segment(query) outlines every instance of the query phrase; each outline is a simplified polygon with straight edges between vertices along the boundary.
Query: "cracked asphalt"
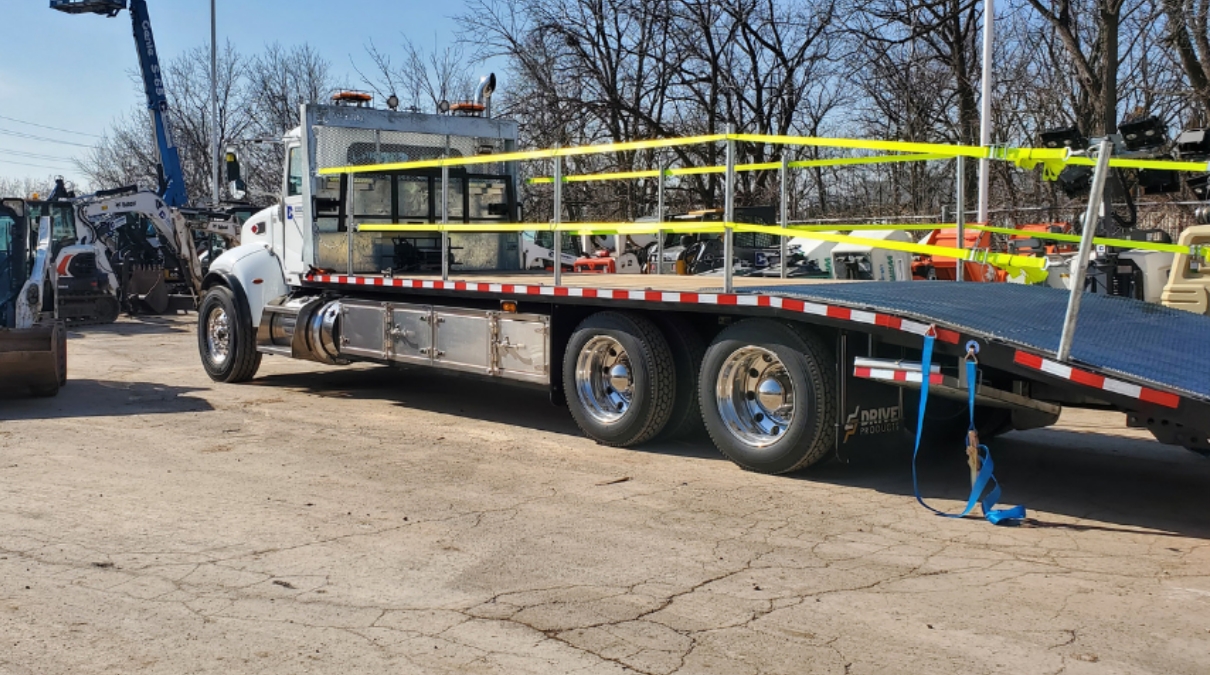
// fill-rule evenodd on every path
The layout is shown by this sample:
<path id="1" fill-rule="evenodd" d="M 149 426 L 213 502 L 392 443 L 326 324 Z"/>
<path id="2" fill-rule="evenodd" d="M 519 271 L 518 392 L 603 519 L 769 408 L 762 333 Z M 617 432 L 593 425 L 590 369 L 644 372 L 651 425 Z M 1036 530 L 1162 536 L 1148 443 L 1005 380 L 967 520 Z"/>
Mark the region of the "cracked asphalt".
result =
<path id="1" fill-rule="evenodd" d="M 266 357 L 259 380 L 247 385 L 214 385 L 197 364 L 192 318 L 131 321 L 71 334 L 71 383 L 56 400 L 0 399 L 0 674 L 119 673 L 683 673 L 756 674 L 1210 673 L 1210 461 L 1124 428 L 1121 414 L 1074 412 L 1055 429 L 1010 435 L 992 444 L 1006 502 L 1027 504 L 1032 519 L 1022 528 L 996 528 L 978 519 L 940 519 L 914 503 L 907 456 L 862 457 L 786 478 L 743 473 L 702 441 L 624 450 L 597 446 L 580 436 L 565 411 L 550 406 L 542 392 L 411 370 L 365 367 L 339 369 Z M 930 502 L 952 510 L 964 495 L 965 457 L 958 447 L 952 457 L 921 469 Z"/>

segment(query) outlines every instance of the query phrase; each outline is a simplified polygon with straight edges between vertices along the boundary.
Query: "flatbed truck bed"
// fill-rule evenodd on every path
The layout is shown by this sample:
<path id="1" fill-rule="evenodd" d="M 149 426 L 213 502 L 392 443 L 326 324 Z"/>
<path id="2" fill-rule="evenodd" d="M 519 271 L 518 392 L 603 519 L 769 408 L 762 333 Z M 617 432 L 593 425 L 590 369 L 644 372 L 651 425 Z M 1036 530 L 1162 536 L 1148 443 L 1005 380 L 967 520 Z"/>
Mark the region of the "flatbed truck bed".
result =
<path id="1" fill-rule="evenodd" d="M 961 357 L 970 341 L 978 343 L 980 363 L 1031 384 L 1032 397 L 1066 405 L 1124 410 L 1135 425 L 1149 427 L 1161 440 L 1200 450 L 1205 448 L 1210 416 L 1210 344 L 1202 336 L 1210 335 L 1210 318 L 1124 298 L 1092 294 L 1085 296 L 1070 361 L 1060 364 L 1056 358 L 1068 294 L 1057 289 L 1009 284 L 934 282 L 838 282 L 830 280 L 736 277 L 734 293 L 722 293 L 716 279 L 692 276 L 564 274 L 559 286 L 546 274 L 516 273 L 512 274 L 462 274 L 444 281 L 434 276 L 335 275 L 315 274 L 303 283 L 308 289 L 388 295 L 403 301 L 435 304 L 474 301 L 518 301 L 524 309 L 554 314 L 574 307 L 585 308 L 707 315 L 713 318 L 774 317 L 909 348 L 908 353 L 918 351 L 923 334 L 935 328 L 938 354 Z M 911 411 L 900 410 L 900 419 L 909 419 Z"/>

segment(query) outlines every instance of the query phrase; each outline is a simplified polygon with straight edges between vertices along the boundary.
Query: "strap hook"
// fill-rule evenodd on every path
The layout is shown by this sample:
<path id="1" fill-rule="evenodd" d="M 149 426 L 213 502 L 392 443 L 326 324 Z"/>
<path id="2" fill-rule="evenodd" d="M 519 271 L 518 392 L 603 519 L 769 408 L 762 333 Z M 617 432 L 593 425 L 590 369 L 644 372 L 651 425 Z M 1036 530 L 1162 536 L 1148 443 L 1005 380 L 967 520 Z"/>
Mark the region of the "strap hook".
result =
<path id="1" fill-rule="evenodd" d="M 966 355 L 964 356 L 964 360 L 970 362 L 978 363 L 977 355 L 980 350 L 980 346 L 975 340 L 971 340 L 966 343 Z"/>

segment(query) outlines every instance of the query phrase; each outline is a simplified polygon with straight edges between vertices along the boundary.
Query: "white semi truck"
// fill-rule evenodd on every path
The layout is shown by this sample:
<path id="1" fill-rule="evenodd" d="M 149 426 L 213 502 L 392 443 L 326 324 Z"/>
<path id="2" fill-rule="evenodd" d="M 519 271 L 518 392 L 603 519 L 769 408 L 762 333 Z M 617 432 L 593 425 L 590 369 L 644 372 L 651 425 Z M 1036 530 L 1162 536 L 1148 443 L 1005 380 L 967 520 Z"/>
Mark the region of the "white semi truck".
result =
<path id="1" fill-rule="evenodd" d="M 1056 356 L 1068 294 L 1056 289 L 1000 284 L 841 282 L 739 279 L 728 293 L 718 279 L 653 275 L 564 274 L 558 284 L 546 272 L 525 271 L 518 237 L 517 170 L 510 160 L 450 167 L 392 167 L 393 163 L 514 152 L 518 125 L 488 116 L 484 100 L 457 113 L 435 115 L 344 106 L 303 105 L 298 128 L 286 136 L 281 202 L 244 222 L 240 245 L 214 260 L 204 280 L 197 335 L 202 366 L 215 381 L 233 383 L 253 379 L 264 355 L 336 365 L 357 362 L 419 366 L 546 387 L 589 437 L 608 445 L 627 446 L 686 434 L 703 424 L 719 450 L 746 469 L 777 474 L 808 466 L 830 455 L 907 439 L 914 432 L 924 337 L 936 336 L 930 401 L 943 400 L 926 415 L 926 433 L 961 446 L 967 424 L 963 357 L 978 349 L 977 422 L 984 435 L 1054 423 L 1062 405 L 1120 409 L 1164 442 L 1210 451 L 1210 378 L 1201 364 L 1210 363 L 1210 319 L 1121 298 L 1085 297 L 1071 359 L 1060 363 Z M 374 224 L 433 224 L 433 233 L 378 227 Z M 464 224 L 443 246 L 437 223 Z M 364 168 L 332 174 L 321 170 L 351 166 Z M 443 170 L 450 198 L 441 204 Z"/>

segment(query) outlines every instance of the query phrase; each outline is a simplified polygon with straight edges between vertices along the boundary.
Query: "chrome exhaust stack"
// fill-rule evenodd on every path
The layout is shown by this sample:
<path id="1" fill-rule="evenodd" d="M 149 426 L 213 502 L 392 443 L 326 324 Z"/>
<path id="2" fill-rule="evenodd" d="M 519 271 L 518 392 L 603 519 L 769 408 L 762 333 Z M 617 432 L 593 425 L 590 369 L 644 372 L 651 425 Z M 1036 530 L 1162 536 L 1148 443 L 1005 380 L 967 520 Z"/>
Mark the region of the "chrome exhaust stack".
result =
<path id="1" fill-rule="evenodd" d="M 476 88 L 475 93 L 475 103 L 482 107 L 482 116 L 486 118 L 491 118 L 491 99 L 496 87 L 496 79 L 493 72 L 481 77 L 479 84 Z"/>

